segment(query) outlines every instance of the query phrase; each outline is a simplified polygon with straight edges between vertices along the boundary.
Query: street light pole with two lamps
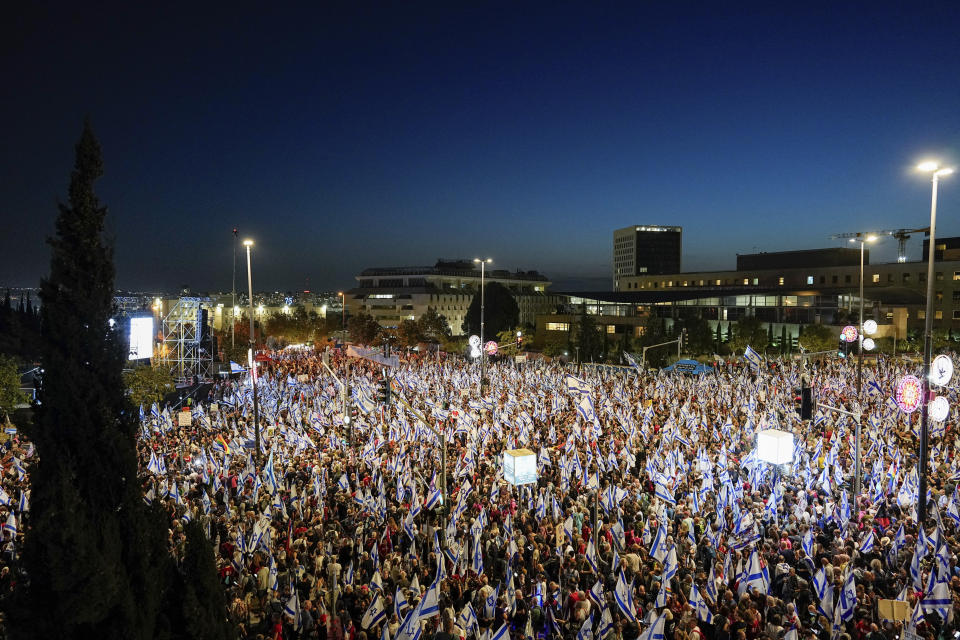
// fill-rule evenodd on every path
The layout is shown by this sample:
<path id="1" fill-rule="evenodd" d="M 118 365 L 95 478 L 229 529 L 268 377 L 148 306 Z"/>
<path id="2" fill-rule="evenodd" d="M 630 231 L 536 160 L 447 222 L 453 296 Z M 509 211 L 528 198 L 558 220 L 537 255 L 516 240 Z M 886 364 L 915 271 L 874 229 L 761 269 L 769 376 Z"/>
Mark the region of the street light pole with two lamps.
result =
<path id="1" fill-rule="evenodd" d="M 480 360 L 481 376 L 480 385 L 481 395 L 483 395 L 485 382 L 485 356 L 486 349 L 484 341 L 484 322 L 485 300 L 485 289 L 484 285 L 485 269 L 485 265 L 492 262 L 492 258 L 483 259 L 475 258 L 473 262 L 481 264 L 481 284 L 480 288 L 481 292 L 480 329 Z"/>
<path id="2" fill-rule="evenodd" d="M 953 173 L 954 169 L 950 167 L 941 167 L 938 162 L 928 161 L 918 165 L 917 170 L 932 174 L 932 183 L 929 238 L 927 256 L 927 293 L 925 319 L 923 367 L 923 396 L 920 433 L 918 505 L 918 521 L 922 527 L 927 517 L 927 497 L 928 433 L 930 390 L 930 370 L 932 351 L 932 324 L 933 316 L 935 232 L 938 188 L 939 178 Z"/>
<path id="3" fill-rule="evenodd" d="M 254 311 L 252 284 L 251 249 L 254 243 L 252 239 L 245 239 L 242 244 L 246 247 L 247 262 L 249 306 L 250 311 L 249 326 L 249 348 L 248 355 L 251 377 L 253 404 L 255 443 L 254 461 L 259 474 L 260 468 L 260 430 L 257 385 L 257 377 L 255 356 Z"/>

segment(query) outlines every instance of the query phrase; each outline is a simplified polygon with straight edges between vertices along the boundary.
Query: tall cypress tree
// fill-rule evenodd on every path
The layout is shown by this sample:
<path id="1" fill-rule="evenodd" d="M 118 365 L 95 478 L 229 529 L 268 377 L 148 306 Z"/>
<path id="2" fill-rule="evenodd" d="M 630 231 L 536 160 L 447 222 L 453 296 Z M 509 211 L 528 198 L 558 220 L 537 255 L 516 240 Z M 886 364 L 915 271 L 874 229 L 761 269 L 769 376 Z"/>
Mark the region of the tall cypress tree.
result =
<path id="1" fill-rule="evenodd" d="M 160 511 L 145 507 L 138 482 L 135 442 L 138 427 L 135 414 L 125 397 L 122 378 L 123 352 L 120 337 L 108 326 L 113 307 L 114 268 L 111 249 L 103 240 L 105 210 L 94 193 L 94 183 L 103 173 L 100 146 L 87 122 L 78 143 L 67 204 L 60 204 L 55 236 L 48 241 L 52 248 L 50 275 L 41 284 L 42 352 L 45 374 L 34 424 L 27 430 L 36 447 L 38 462 L 30 469 L 32 489 L 30 519 L 22 560 L 25 571 L 8 612 L 14 638 L 153 638 L 172 561 L 166 549 L 166 524 Z"/>

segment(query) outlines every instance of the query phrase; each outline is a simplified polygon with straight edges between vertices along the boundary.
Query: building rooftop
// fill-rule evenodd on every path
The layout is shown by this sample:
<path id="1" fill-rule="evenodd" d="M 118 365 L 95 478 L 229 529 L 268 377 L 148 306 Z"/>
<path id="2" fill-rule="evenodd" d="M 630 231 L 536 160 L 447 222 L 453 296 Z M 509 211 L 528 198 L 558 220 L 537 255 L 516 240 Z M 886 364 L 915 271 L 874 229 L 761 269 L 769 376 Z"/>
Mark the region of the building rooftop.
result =
<path id="1" fill-rule="evenodd" d="M 480 278 L 481 274 L 480 269 L 475 268 L 473 262 L 468 260 L 439 260 L 434 266 L 388 267 L 369 268 L 362 271 L 359 277 L 426 275 L 460 277 Z M 535 270 L 512 272 L 500 269 L 494 269 L 485 271 L 485 277 L 496 279 L 521 280 L 547 282 L 547 277 Z"/>

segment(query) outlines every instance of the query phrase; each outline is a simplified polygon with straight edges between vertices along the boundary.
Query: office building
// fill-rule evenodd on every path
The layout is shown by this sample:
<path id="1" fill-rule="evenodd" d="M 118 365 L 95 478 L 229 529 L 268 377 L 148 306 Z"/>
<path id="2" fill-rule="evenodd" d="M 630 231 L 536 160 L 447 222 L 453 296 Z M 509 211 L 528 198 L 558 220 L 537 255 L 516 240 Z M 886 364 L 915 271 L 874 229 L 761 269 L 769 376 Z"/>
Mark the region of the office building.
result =
<path id="1" fill-rule="evenodd" d="M 474 295 L 479 291 L 482 270 L 470 260 L 440 260 L 432 266 L 380 268 L 367 269 L 357 276 L 358 286 L 346 292 L 347 316 L 362 312 L 368 313 L 384 327 L 395 327 L 405 319 L 416 320 L 431 307 L 446 317 L 453 335 L 461 335 L 463 322 Z M 520 324 L 534 324 L 537 315 L 554 311 L 563 298 L 547 293 L 550 283 L 547 277 L 535 271 L 511 271 L 488 268 L 484 273 L 485 283 L 496 282 L 510 290 L 518 306 Z"/>
<path id="2" fill-rule="evenodd" d="M 682 235 L 682 227 L 673 226 L 636 225 L 615 230 L 613 236 L 613 289 L 619 289 L 621 278 L 650 274 L 675 273 L 681 271 Z"/>

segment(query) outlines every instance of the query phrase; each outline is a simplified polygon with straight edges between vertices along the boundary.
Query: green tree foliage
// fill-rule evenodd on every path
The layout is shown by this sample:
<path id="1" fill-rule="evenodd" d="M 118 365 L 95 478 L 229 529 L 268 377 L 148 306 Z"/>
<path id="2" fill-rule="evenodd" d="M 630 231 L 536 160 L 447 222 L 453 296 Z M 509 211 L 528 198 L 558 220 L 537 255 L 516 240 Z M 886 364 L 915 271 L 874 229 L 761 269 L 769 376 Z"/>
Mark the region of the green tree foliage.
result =
<path id="1" fill-rule="evenodd" d="M 427 311 L 417 320 L 417 326 L 422 339 L 431 342 L 442 343 L 451 338 L 452 332 L 448 320 L 445 315 L 439 314 L 434 307 L 428 307 Z"/>
<path id="2" fill-rule="evenodd" d="M 581 362 L 591 362 L 601 358 L 603 350 L 603 338 L 600 334 L 597 323 L 594 317 L 586 313 L 586 306 L 582 304 L 580 315 L 578 319 L 575 334 L 575 343 L 579 350 L 579 357 Z"/>
<path id="3" fill-rule="evenodd" d="M 349 318 L 347 324 L 347 328 L 351 341 L 361 344 L 368 345 L 372 345 L 381 331 L 380 324 L 370 315 L 362 312 Z"/>
<path id="4" fill-rule="evenodd" d="M 423 338 L 419 324 L 415 321 L 409 319 L 405 319 L 401 321 L 396 330 L 398 345 L 405 348 L 410 348 L 416 346 Z"/>
<path id="5" fill-rule="evenodd" d="M 28 396 L 24 393 L 20 391 L 20 376 L 17 367 L 16 361 L 9 357 L 0 355 L 0 413 L 5 417 L 11 414 L 16 405 L 28 402 Z"/>
<path id="6" fill-rule="evenodd" d="M 642 352 L 642 348 L 662 343 L 668 340 L 663 319 L 652 313 L 645 318 L 641 335 L 639 339 L 638 351 Z M 652 348 L 646 352 L 645 367 L 662 367 L 667 365 L 675 355 L 675 345 Z"/>
<path id="7" fill-rule="evenodd" d="M 14 306 L 8 289 L 0 306 L 0 354 L 10 355 L 21 361 L 37 361 L 40 356 L 40 314 L 38 309 L 34 307 L 29 293 L 21 297 L 19 304 Z"/>
<path id="8" fill-rule="evenodd" d="M 161 401 L 163 397 L 175 389 L 173 377 L 166 368 L 154 366 L 143 366 L 124 372 L 124 384 L 129 393 L 131 404 L 135 407 L 143 407 L 148 411 L 152 403 Z"/>
<path id="9" fill-rule="evenodd" d="M 24 574 L 17 576 L 14 596 L 4 603 L 12 636 L 20 638 L 123 638 L 132 639 L 151 638 L 168 625 L 169 594 L 178 590 L 169 578 L 176 573 L 166 542 L 168 518 L 159 506 L 147 508 L 139 485 L 135 441 L 138 430 L 137 415 L 124 393 L 122 370 L 126 354 L 120 335 L 111 329 L 114 276 L 112 251 L 103 240 L 105 210 L 92 188 L 102 173 L 101 149 L 87 122 L 76 148 L 76 163 L 70 180 L 68 204 L 61 204 L 52 245 L 50 275 L 41 283 L 42 355 L 45 373 L 34 423 L 24 429 L 35 445 L 38 460 L 31 468 L 30 534 L 26 537 L 22 558 Z"/>
<path id="10" fill-rule="evenodd" d="M 751 316 L 746 316 L 737 321 L 733 334 L 730 340 L 730 346 L 733 354 L 741 356 L 747 345 L 752 347 L 757 353 L 763 354 L 768 344 L 768 333 L 759 319 Z"/>
<path id="11" fill-rule="evenodd" d="M 180 572 L 171 577 L 180 586 L 173 595 L 170 610 L 170 626 L 182 633 L 185 638 L 212 640 L 227 640 L 235 636 L 226 616 L 227 604 L 223 587 L 218 580 L 214 554 L 200 524 L 194 521 L 184 527 L 185 540 Z"/>
<path id="12" fill-rule="evenodd" d="M 681 319 L 681 328 L 686 330 L 686 341 L 683 346 L 683 352 L 692 355 L 700 355 L 712 353 L 715 341 L 714 333 L 710 330 L 709 323 L 697 314 L 692 313 Z"/>
<path id="13" fill-rule="evenodd" d="M 832 350 L 836 350 L 838 343 L 838 335 L 833 332 L 829 327 L 824 325 L 815 324 L 803 326 L 799 341 L 805 350 L 809 352 L 816 352 Z"/>
<path id="14" fill-rule="evenodd" d="M 517 326 L 519 322 L 519 307 L 508 289 L 499 283 L 495 282 L 487 282 L 485 286 L 484 337 L 495 336 L 504 330 Z M 466 333 L 480 335 L 480 325 L 481 297 L 479 291 L 474 296 L 468 309 L 461 329 Z"/>
<path id="15" fill-rule="evenodd" d="M 548 332 L 544 340 L 543 349 L 544 356 L 555 357 L 564 355 L 565 353 L 569 354 L 568 336 L 564 333 L 558 332 Z"/>
<path id="16" fill-rule="evenodd" d="M 249 338 L 249 321 L 246 316 L 239 316 L 235 322 L 233 338 L 231 342 L 231 334 L 229 326 L 220 331 L 215 332 L 218 344 L 218 348 L 224 362 L 234 361 L 246 367 L 248 360 Z M 266 343 L 262 325 L 259 321 L 255 321 L 254 332 L 255 344 L 262 346 Z"/>

